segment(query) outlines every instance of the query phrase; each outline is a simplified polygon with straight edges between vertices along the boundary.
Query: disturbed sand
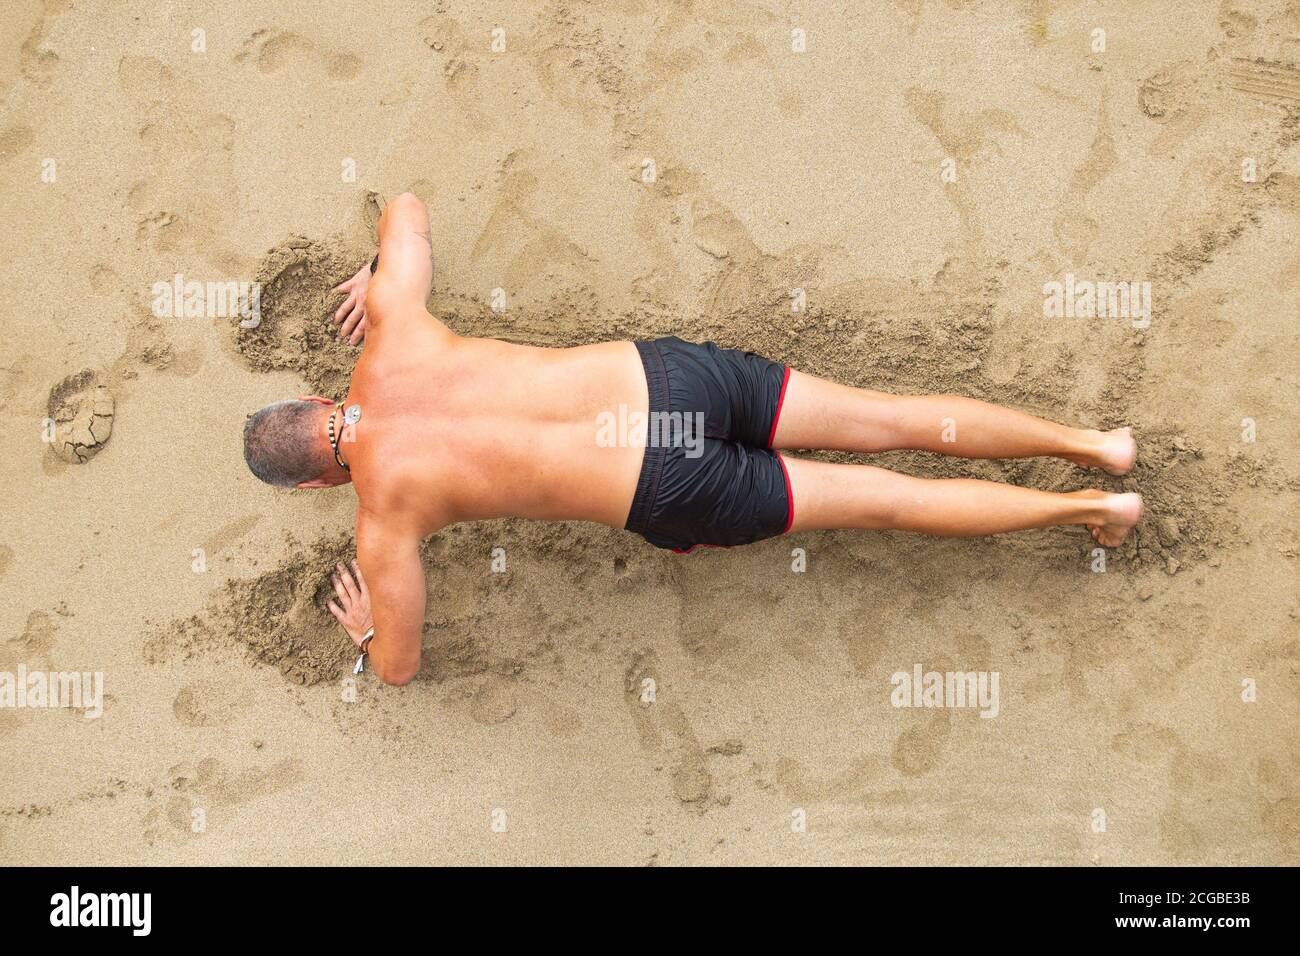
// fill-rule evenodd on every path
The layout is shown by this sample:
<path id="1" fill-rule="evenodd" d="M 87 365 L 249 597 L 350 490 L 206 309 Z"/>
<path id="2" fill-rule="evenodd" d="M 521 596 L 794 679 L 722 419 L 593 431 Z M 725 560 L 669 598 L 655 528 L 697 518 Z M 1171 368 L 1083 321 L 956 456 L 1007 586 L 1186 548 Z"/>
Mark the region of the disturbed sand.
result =
<path id="1" fill-rule="evenodd" d="M 1297 319 L 1300 302 L 1300 5 L 1292 0 L 1113 3 L 909 1 L 843 7 L 641 2 L 343 5 L 330 18 L 233 3 L 185 22 L 151 16 L 149 5 L 19 1 L 0 12 L 0 159 L 7 352 L 0 365 L 7 506 L 0 536 L 0 667 L 104 672 L 103 714 L 0 707 L 0 863 L 574 862 L 647 863 L 1284 863 L 1300 859 L 1300 627 L 1297 608 Z M 352 646 L 323 607 L 333 561 L 351 555 L 352 491 L 280 492 L 258 484 L 239 454 L 243 415 L 268 401 L 309 392 L 342 396 L 356 351 L 332 339 L 330 288 L 371 257 L 377 208 L 406 188 L 430 205 L 436 273 L 430 308 L 457 332 L 550 346 L 670 334 L 758 351 L 812 373 L 891 392 L 961 392 L 1087 427 L 1133 426 L 1141 452 L 1133 475 L 1110 479 L 1058 461 L 966 462 L 901 452 L 870 459 L 914 474 L 980 476 L 1062 491 L 1092 485 L 1144 494 L 1144 521 L 1100 571 L 1083 528 L 949 542 L 898 533 L 824 532 L 680 558 L 598 525 L 503 521 L 453 527 L 425 542 L 429 597 L 421 675 L 405 689 L 348 681 Z M 261 283 L 261 325 L 242 329 L 237 316 L 159 317 L 151 288 L 174 277 Z M 1122 317 L 1043 317 L 1044 284 L 1066 278 L 1152 283 L 1149 328 Z M 890 676 L 928 670 L 998 672 L 1000 711 L 892 707 Z"/>

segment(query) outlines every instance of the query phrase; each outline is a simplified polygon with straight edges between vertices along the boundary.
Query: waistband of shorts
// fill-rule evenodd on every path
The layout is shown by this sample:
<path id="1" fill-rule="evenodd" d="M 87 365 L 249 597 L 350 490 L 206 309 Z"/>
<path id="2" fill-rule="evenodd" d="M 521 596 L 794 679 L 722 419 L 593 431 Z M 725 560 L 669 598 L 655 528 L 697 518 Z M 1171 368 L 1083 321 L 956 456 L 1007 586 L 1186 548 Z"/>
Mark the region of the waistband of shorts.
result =
<path id="1" fill-rule="evenodd" d="M 667 448 L 661 445 L 652 446 L 646 441 L 642 466 L 636 490 L 625 528 L 636 533 L 645 533 L 657 496 L 667 452 Z M 669 390 L 665 363 L 656 341 L 636 341 L 635 345 L 640 356 L 645 374 L 649 396 L 648 411 L 652 414 L 669 412 Z"/>

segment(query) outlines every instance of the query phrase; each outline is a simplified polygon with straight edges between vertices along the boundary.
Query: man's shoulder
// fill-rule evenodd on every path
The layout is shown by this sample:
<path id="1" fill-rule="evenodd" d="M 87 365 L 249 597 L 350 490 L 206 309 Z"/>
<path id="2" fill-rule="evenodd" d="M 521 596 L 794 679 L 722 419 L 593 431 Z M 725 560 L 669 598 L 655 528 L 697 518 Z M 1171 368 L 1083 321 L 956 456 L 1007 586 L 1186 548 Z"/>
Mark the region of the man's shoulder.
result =
<path id="1" fill-rule="evenodd" d="M 356 540 L 358 549 L 383 548 L 411 539 L 417 539 L 421 537 L 416 524 L 395 509 L 376 509 L 373 505 L 369 506 L 361 504 L 357 507 L 356 520 Z"/>
<path id="2" fill-rule="evenodd" d="M 385 318 L 427 315 L 432 318 L 426 307 L 426 297 L 422 292 L 412 290 L 399 279 L 384 276 L 381 272 L 372 279 L 367 289 L 366 304 L 367 315 L 373 313 L 381 320 Z"/>
<path id="3" fill-rule="evenodd" d="M 367 485 L 364 494 L 360 494 L 356 515 L 356 532 L 358 548 L 365 543 L 379 547 L 387 547 L 411 539 L 419 540 L 452 522 L 443 517 L 435 502 L 430 501 L 426 489 L 403 476 L 400 471 L 389 471 Z"/>

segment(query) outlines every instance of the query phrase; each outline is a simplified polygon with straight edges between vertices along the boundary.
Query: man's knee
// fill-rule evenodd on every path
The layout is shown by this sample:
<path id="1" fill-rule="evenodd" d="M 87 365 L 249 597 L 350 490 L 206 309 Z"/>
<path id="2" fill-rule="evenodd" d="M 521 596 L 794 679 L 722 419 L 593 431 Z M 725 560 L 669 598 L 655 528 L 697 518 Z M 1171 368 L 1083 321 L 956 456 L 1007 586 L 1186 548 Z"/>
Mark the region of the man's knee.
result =
<path id="1" fill-rule="evenodd" d="M 890 450 L 910 447 L 911 431 L 910 427 L 912 396 L 899 395 L 877 392 L 868 392 L 866 398 L 867 424 L 880 450 Z"/>
<path id="2" fill-rule="evenodd" d="M 856 526 L 869 530 L 886 530 L 898 527 L 905 513 L 913 504 L 915 492 L 908 487 L 914 479 L 883 469 L 870 466 L 857 466 L 863 470 L 858 483 Z"/>

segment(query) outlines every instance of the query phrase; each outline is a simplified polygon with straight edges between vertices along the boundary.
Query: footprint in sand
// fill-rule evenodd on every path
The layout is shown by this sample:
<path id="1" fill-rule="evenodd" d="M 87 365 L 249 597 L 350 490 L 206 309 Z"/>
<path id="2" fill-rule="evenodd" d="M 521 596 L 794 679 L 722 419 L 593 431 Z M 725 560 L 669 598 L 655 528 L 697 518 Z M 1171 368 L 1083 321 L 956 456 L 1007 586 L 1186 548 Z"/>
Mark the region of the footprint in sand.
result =
<path id="1" fill-rule="evenodd" d="M 1236 93 L 1265 103 L 1294 108 L 1300 101 L 1300 69 L 1289 62 L 1231 57 L 1208 62 L 1198 59 L 1184 60 L 1164 68 L 1146 78 L 1137 87 L 1138 106 L 1148 119 L 1165 126 L 1149 148 L 1152 154 L 1162 156 L 1189 138 L 1207 120 L 1221 115 L 1227 109 L 1235 108 Z"/>
<path id="2" fill-rule="evenodd" d="M 1183 61 L 1153 73 L 1138 85 L 1137 96 L 1139 108 L 1146 117 L 1160 123 L 1167 123 L 1181 118 L 1188 110 L 1193 100 L 1204 91 L 1206 76 L 1202 66 L 1192 61 Z"/>
<path id="3" fill-rule="evenodd" d="M 165 784 L 149 788 L 145 795 L 157 803 L 143 818 L 144 839 L 150 846 L 162 840 L 174 841 L 201 836 L 212 825 L 214 815 L 221 815 L 246 802 L 281 792 L 296 785 L 303 774 L 297 760 L 286 759 L 262 769 L 240 771 L 227 769 L 219 760 L 211 757 L 175 765 L 168 770 Z"/>
<path id="4" fill-rule="evenodd" d="M 64 379 L 51 390 L 48 402 L 49 421 L 53 429 L 51 441 L 54 452 L 62 459 L 70 463 L 85 463 L 98 454 L 111 436 L 115 410 L 114 399 L 107 387 L 100 383 L 96 372 L 84 370 Z"/>
<path id="5" fill-rule="evenodd" d="M 33 143 L 35 138 L 32 130 L 26 126 L 16 125 L 7 127 L 0 131 L 0 162 L 7 162 L 18 157 L 22 153 Z"/>
<path id="6" fill-rule="evenodd" d="M 6 24 L 7 28 L 21 29 L 24 24 L 22 19 L 26 14 L 26 23 L 30 25 L 30 29 L 20 49 L 19 62 L 22 75 L 39 87 L 49 87 L 60 57 L 46 45 L 51 24 L 67 5 L 63 0 L 48 0 L 39 4 L 28 4 L 26 10 L 16 13 L 17 23 L 11 20 Z"/>
<path id="7" fill-rule="evenodd" d="M 219 157 L 231 151 L 237 139 L 237 125 L 231 117 L 221 112 L 186 117 L 150 116 L 137 130 L 137 134 L 143 144 L 157 157 L 173 163 L 183 163 L 197 157 L 216 163 L 220 162 Z"/>
<path id="8" fill-rule="evenodd" d="M 57 626 L 50 614 L 40 610 L 29 613 L 23 632 L 17 637 L 0 642 L 0 667 L 8 668 L 20 663 L 24 663 L 31 667 L 48 666 L 50 653 L 55 644 Z"/>
<path id="9" fill-rule="evenodd" d="M 48 612 L 37 610 L 29 614 L 23 631 L 19 636 L 0 641 L 0 669 L 11 671 L 20 664 L 35 669 L 50 669 L 52 665 L 50 656 L 56 642 L 57 626 L 55 619 Z M 23 723 L 22 710 L 0 710 L 0 737 L 16 731 Z M 12 553 L 7 547 L 0 547 L 0 563 L 11 559 Z M 1 575 L 5 567 L 0 567 Z"/>
<path id="10" fill-rule="evenodd" d="M 116 272 L 109 265 L 101 263 L 92 268 L 88 279 L 91 290 L 97 296 L 105 297 L 114 295 L 122 291 L 122 283 Z"/>
<path id="11" fill-rule="evenodd" d="M 261 520 L 261 515 L 249 515 L 225 523 L 201 542 L 200 546 L 209 558 L 215 557 L 225 551 L 245 537 Z"/>
<path id="12" fill-rule="evenodd" d="M 657 659 L 653 652 L 641 652 L 636 655 L 625 673 L 625 700 L 634 721 L 643 750 L 653 753 L 666 752 L 672 763 L 671 776 L 674 796 L 684 805 L 704 807 L 714 790 L 714 781 L 706 765 L 706 756 L 685 714 L 677 704 L 664 700 Z"/>
<path id="13" fill-rule="evenodd" d="M 1258 26 L 1258 18 L 1247 10 L 1238 9 L 1238 4 L 1229 0 L 1223 0 L 1220 5 L 1219 18 L 1219 27 L 1229 39 L 1247 39 L 1254 34 Z"/>
<path id="14" fill-rule="evenodd" d="M 222 726 L 229 723 L 243 703 L 235 691 L 230 687 L 213 681 L 201 680 L 183 687 L 173 701 L 173 712 L 178 722 L 188 727 L 199 727 Z"/>
<path id="15" fill-rule="evenodd" d="M 471 705 L 471 716 L 478 723 L 489 726 L 502 723 L 510 719 L 517 711 L 517 699 L 511 682 L 497 677 L 489 677 L 477 691 Z"/>
<path id="16" fill-rule="evenodd" d="M 587 126 L 612 119 L 616 144 L 623 147 L 631 146 L 642 135 L 647 124 L 641 83 L 634 79 L 616 39 L 607 38 L 596 22 L 587 20 L 587 15 L 572 10 L 569 15 L 553 18 L 544 18 L 530 40 L 530 57 L 540 86 L 566 110 L 576 113 Z"/>
<path id="17" fill-rule="evenodd" d="M 372 189 L 367 191 L 362 200 L 361 216 L 367 236 L 374 236 L 377 232 L 378 224 L 387 203 L 383 196 L 378 192 Z"/>
<path id="18" fill-rule="evenodd" d="M 358 76 L 362 68 L 362 61 L 354 56 L 318 47 L 309 40 L 290 32 L 259 30 L 250 36 L 240 53 L 235 56 L 235 63 L 252 62 L 261 73 L 268 74 L 277 73 L 302 60 L 314 62 L 320 66 L 330 78 L 349 80 Z"/>
<path id="19" fill-rule="evenodd" d="M 167 95 L 174 84 L 174 73 L 161 61 L 151 56 L 123 56 L 118 63 L 118 82 L 123 91 L 132 96 L 154 99 Z"/>
<path id="20" fill-rule="evenodd" d="M 441 58 L 447 91 L 453 93 L 472 93 L 478 77 L 478 65 L 471 59 L 472 53 L 471 46 L 461 26 L 452 16 L 435 15 L 424 18 L 418 25 L 421 38 L 425 45 Z"/>
<path id="21" fill-rule="evenodd" d="M 920 721 L 902 732 L 897 739 L 891 754 L 891 764 L 906 777 L 917 777 L 932 771 L 941 761 L 945 744 L 950 731 L 950 720 L 947 712 L 941 711 L 927 715 Z"/>

